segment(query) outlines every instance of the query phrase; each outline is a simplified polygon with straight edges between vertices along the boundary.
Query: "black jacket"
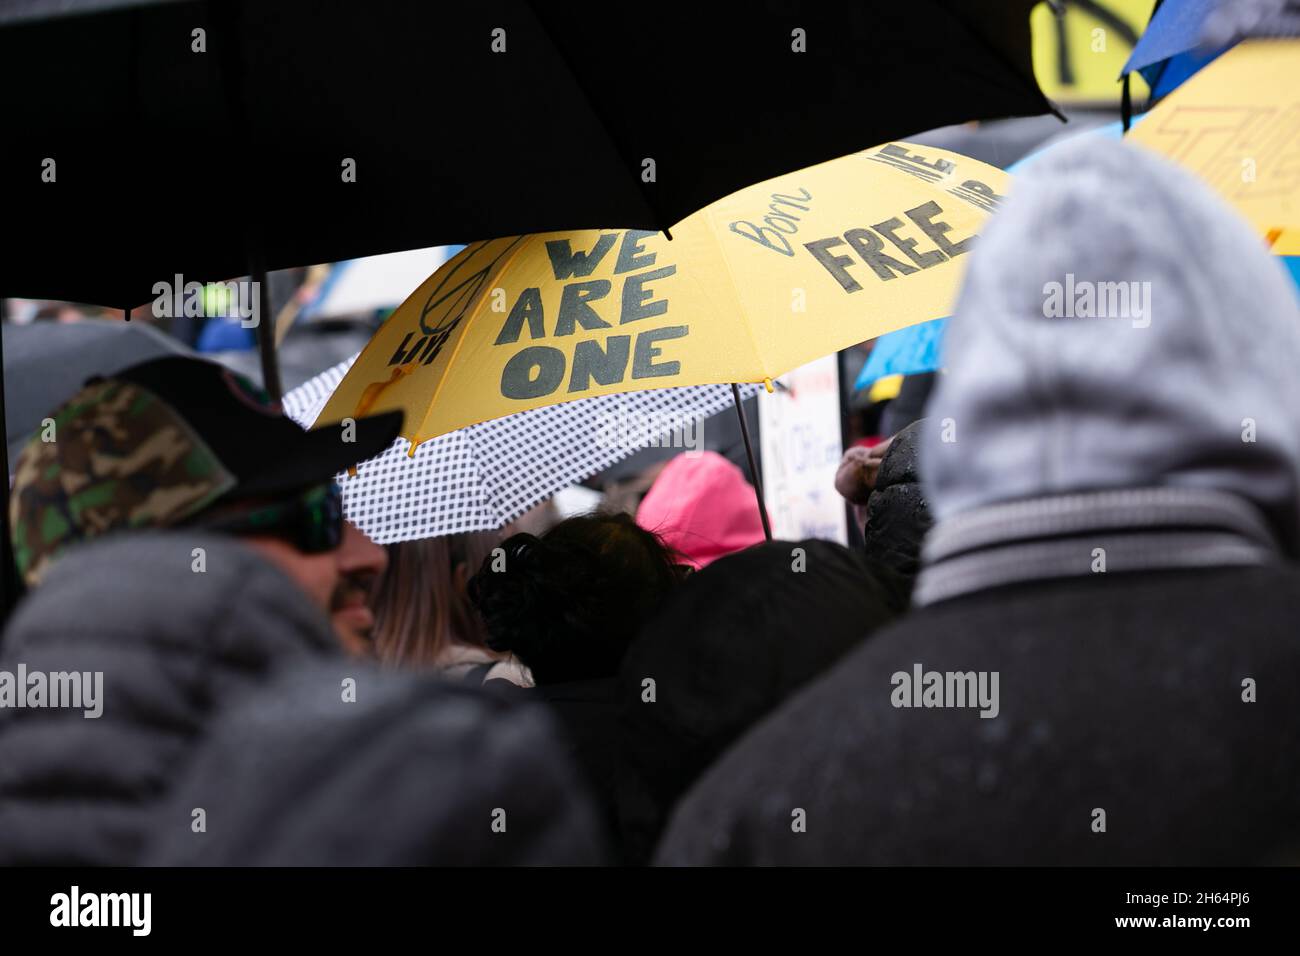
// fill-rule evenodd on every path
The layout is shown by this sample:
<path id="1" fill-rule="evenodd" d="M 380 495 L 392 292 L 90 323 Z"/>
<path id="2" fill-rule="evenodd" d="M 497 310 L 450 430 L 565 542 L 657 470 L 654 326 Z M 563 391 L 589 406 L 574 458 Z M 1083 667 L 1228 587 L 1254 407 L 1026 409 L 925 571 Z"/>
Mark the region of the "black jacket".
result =
<path id="1" fill-rule="evenodd" d="M 752 732 L 718 762 L 683 802 L 659 850 L 659 863 L 860 864 L 998 864 L 1219 865 L 1296 861 L 1300 851 L 1300 568 L 1278 564 L 1269 566 L 1096 575 L 985 590 L 916 610 L 863 646 Z M 926 671 L 998 671 L 1000 704 L 998 718 L 981 718 L 977 710 L 893 707 L 894 675 L 920 663 Z M 1256 681 L 1256 703 L 1242 701 L 1246 679 Z M 802 810 L 804 833 L 795 831 Z"/>
<path id="2" fill-rule="evenodd" d="M 29 672 L 103 672 L 102 716 L 92 719 L 73 709 L 0 709 L 0 864 L 121 865 L 136 863 L 153 818 L 214 714 L 265 679 L 278 665 L 336 653 L 336 642 L 327 619 L 289 579 L 237 541 L 192 533 L 140 533 L 112 537 L 74 549 L 54 565 L 46 581 L 19 606 L 3 638 L 0 671 L 15 672 L 21 662 Z M 193 548 L 204 548 L 205 572 L 197 573 Z"/>
<path id="3" fill-rule="evenodd" d="M 620 674 L 620 729 L 617 794 L 621 837 L 629 861 L 646 863 L 676 801 L 729 745 L 806 683 L 834 665 L 847 651 L 902 612 L 901 587 L 887 569 L 873 566 L 859 554 L 828 541 L 769 542 L 720 559 L 691 577 L 656 618 L 649 622 L 626 656 Z"/>
<path id="4" fill-rule="evenodd" d="M 895 435 L 881 463 L 874 487 L 868 499 L 866 525 L 864 529 L 864 551 L 869 558 L 894 570 L 910 584 L 919 569 L 922 543 L 933 522 L 925 497 L 919 474 L 919 444 L 922 422 L 915 422 Z"/>
<path id="5" fill-rule="evenodd" d="M 616 777 L 617 753 L 620 744 L 618 722 L 618 681 L 614 678 L 599 678 L 590 680 L 564 682 L 523 688 L 501 679 L 488 680 L 482 688 L 501 697 L 531 702 L 548 710 L 555 720 L 560 747 L 580 772 L 583 784 L 594 798 L 600 818 L 603 840 L 617 848 L 614 838 L 617 830 L 616 811 Z M 610 862 L 623 862 L 617 856 Z"/>

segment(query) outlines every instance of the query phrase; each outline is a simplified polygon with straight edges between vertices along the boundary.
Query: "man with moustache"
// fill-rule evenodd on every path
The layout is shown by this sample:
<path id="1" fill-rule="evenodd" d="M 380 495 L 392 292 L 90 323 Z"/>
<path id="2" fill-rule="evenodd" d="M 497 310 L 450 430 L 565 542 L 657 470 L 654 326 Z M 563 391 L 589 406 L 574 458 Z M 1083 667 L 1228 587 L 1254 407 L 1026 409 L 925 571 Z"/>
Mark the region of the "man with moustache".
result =
<path id="1" fill-rule="evenodd" d="M 494 862 L 571 863 L 600 860 L 595 818 L 551 726 L 527 709 L 417 674 L 391 675 L 345 655 L 369 649 L 368 585 L 385 565 L 384 551 L 343 520 L 335 474 L 387 448 L 399 431 L 401 414 L 381 415 L 304 433 L 249 383 L 214 364 L 173 356 L 92 381 L 57 411 L 19 459 L 11 509 L 16 565 L 33 589 L 17 606 L 0 641 L 0 674 L 102 673 L 93 714 L 70 706 L 0 707 L 0 866 L 121 866 L 139 864 L 155 843 L 189 860 L 250 862 L 330 857 L 328 862 L 463 862 L 489 851 Z M 437 793 L 398 788 L 379 841 L 346 798 L 376 759 L 411 762 L 429 781 L 453 781 Z M 406 729 L 394 739 L 357 734 L 355 722 L 369 712 L 377 727 Z M 509 837 L 490 830 L 488 812 L 498 804 L 511 808 Z M 190 804 L 183 782 L 197 765 L 204 801 Z M 282 773 L 292 755 L 303 773 Z M 292 827 L 277 825 L 310 805 Z M 269 727 L 264 718 L 267 704 L 278 710 Z M 246 716 L 259 728 L 246 738 Z M 234 738 L 219 736 L 229 719 Z"/>
<path id="2" fill-rule="evenodd" d="M 372 619 L 367 600 L 370 585 L 386 566 L 386 552 L 344 519 L 335 474 L 386 449 L 401 429 L 400 411 L 357 419 L 354 427 L 303 431 L 249 381 L 214 363 L 182 357 L 154 359 L 89 383 L 51 415 L 53 426 L 32 437 L 19 459 L 9 506 L 16 567 L 29 587 L 36 586 L 66 550 L 94 538 L 128 531 L 187 528 L 237 537 L 290 577 L 329 617 L 341 645 L 352 655 L 369 655 Z"/>

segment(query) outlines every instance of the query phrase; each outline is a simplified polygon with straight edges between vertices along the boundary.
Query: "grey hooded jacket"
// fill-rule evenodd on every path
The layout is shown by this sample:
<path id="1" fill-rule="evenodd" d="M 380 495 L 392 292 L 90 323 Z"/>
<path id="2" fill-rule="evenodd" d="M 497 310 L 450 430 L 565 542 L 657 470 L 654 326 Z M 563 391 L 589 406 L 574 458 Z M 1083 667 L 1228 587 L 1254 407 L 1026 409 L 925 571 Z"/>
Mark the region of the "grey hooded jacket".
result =
<path id="1" fill-rule="evenodd" d="M 943 343 L 948 366 L 929 402 L 921 449 L 921 473 L 937 523 L 991 504 L 1059 494 L 1153 487 L 1232 494 L 1264 515 L 1289 555 L 1300 556 L 1300 322 L 1294 286 L 1258 236 L 1191 175 L 1136 148 L 1084 141 L 1060 146 L 1016 181 L 1012 198 L 984 233 Z"/>

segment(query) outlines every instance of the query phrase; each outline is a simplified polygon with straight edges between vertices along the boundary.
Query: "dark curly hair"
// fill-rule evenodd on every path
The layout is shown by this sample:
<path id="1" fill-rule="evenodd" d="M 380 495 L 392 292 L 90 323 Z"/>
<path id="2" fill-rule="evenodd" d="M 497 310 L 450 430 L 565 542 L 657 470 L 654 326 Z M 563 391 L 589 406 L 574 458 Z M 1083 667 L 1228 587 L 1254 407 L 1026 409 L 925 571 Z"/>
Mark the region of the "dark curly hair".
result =
<path id="1" fill-rule="evenodd" d="M 642 623 L 654 614 L 682 577 L 676 554 L 654 534 L 638 526 L 630 516 L 594 514 L 568 518 L 539 538 L 529 534 L 516 534 L 501 544 L 504 554 L 488 555 L 467 588 L 487 627 L 490 648 L 514 653 L 531 670 L 538 685 L 613 676 Z"/>

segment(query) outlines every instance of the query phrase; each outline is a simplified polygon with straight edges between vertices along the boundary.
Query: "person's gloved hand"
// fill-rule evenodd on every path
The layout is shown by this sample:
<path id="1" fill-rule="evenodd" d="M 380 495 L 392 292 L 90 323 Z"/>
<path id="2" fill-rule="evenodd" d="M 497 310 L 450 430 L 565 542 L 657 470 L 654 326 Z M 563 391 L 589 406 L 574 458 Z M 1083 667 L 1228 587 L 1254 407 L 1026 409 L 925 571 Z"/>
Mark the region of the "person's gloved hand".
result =
<path id="1" fill-rule="evenodd" d="M 835 478 L 835 490 L 849 502 L 859 505 L 865 505 L 871 492 L 875 485 L 881 463 L 893 439 L 891 437 L 869 448 L 858 446 L 851 447 L 844 453 Z"/>

